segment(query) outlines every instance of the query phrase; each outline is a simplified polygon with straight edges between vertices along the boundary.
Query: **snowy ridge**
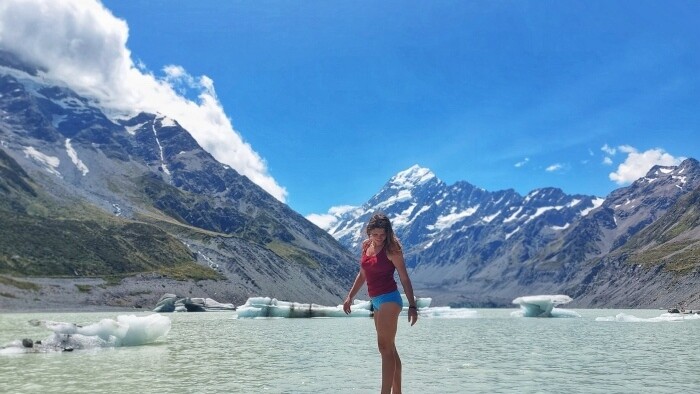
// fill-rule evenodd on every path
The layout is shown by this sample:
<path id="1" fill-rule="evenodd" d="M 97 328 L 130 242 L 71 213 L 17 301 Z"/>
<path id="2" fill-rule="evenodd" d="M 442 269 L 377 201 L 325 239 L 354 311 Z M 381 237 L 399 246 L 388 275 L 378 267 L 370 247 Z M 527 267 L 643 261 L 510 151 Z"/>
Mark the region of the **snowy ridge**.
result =
<path id="1" fill-rule="evenodd" d="M 565 231 L 577 217 L 584 216 L 602 204 L 604 200 L 593 196 L 567 196 L 561 190 L 550 188 L 533 190 L 524 197 L 511 190 L 490 192 L 465 182 L 447 185 L 439 179 L 428 169 L 415 165 L 392 177 L 382 189 L 363 206 L 328 211 L 335 219 L 323 228 L 351 250 L 356 250 L 363 238 L 362 229 L 371 214 L 378 211 L 385 212 L 390 218 L 397 234 L 408 248 L 414 247 L 425 250 L 448 241 L 455 232 L 468 232 L 481 227 L 492 228 L 500 239 L 507 241 L 523 228 L 544 219 L 543 224 L 534 224 L 553 231 Z"/>
<path id="2" fill-rule="evenodd" d="M 604 198 L 591 195 L 568 195 L 558 188 L 539 188 L 522 195 L 512 190 L 488 191 L 462 181 L 449 186 L 435 176 L 419 176 L 415 174 L 433 174 L 427 170 L 413 167 L 394 177 L 362 206 L 336 212 L 329 233 L 353 253 L 358 254 L 364 226 L 373 213 L 380 210 L 388 215 L 403 246 L 405 260 L 416 290 L 432 295 L 441 294 L 440 302 L 451 302 L 458 306 L 472 306 L 478 303 L 484 307 L 509 304 L 515 294 L 535 291 L 547 294 L 573 288 L 596 273 L 597 266 L 585 263 L 599 257 L 605 258 L 664 213 L 682 194 L 700 188 L 700 164 L 690 158 L 677 167 L 654 169 L 628 187 L 619 189 Z M 613 275 L 630 275 L 611 268 Z M 574 316 L 566 311 L 561 310 L 562 316 Z M 500 294 L 486 299 L 483 294 Z"/>

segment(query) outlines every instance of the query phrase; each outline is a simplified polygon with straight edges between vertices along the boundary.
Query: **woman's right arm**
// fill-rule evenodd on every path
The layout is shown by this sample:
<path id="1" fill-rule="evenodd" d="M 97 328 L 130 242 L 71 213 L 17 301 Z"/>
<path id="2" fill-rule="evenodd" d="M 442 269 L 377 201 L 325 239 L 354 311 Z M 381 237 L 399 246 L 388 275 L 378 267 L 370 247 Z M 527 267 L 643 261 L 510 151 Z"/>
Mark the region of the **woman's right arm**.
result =
<path id="1" fill-rule="evenodd" d="M 346 314 L 351 314 L 351 307 L 353 299 L 360 289 L 365 282 L 365 277 L 362 269 L 360 269 L 355 280 L 353 285 L 348 295 L 344 301 L 343 309 Z"/>

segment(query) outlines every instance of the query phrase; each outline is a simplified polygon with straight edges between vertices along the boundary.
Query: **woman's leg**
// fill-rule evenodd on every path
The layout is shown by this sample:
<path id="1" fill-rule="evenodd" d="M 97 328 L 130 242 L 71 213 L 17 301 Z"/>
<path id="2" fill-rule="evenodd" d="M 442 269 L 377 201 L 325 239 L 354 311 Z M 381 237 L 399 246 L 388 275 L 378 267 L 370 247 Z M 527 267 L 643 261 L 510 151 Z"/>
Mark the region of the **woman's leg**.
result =
<path id="1" fill-rule="evenodd" d="M 397 327 L 398 317 L 401 310 L 400 305 L 393 302 L 386 302 L 381 304 L 379 310 L 375 311 L 374 320 L 377 333 L 377 341 L 382 363 L 382 381 L 381 394 L 391 394 L 392 390 L 392 382 L 397 381 L 396 372 L 401 373 L 400 360 L 396 351 L 395 344 L 395 338 L 397 331 Z M 395 387 L 395 394 L 400 392 L 400 387 Z M 398 381 L 400 385 L 400 375 Z"/>
<path id="2" fill-rule="evenodd" d="M 402 390 L 401 389 L 401 384 L 402 366 L 400 358 L 395 346 L 394 348 L 395 360 L 395 369 L 393 378 L 392 391 L 393 394 L 400 394 Z"/>

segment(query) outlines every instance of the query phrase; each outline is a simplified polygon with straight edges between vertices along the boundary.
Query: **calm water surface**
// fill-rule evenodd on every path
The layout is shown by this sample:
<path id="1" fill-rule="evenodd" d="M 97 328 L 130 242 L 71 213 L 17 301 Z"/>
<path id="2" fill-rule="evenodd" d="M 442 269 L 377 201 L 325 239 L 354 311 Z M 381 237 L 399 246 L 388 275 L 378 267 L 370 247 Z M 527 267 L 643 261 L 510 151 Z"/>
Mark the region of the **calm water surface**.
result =
<path id="1" fill-rule="evenodd" d="M 168 313 L 173 326 L 167 337 L 151 345 L 58 353 L 10 355 L 0 356 L 0 393 L 377 393 L 380 381 L 380 365 L 372 320 L 368 318 L 290 319 L 235 319 L 233 313 Z M 614 316 L 621 312 L 641 318 L 658 317 L 662 310 L 577 310 L 582 318 L 514 318 L 509 309 L 478 309 L 475 318 L 448 319 L 423 318 L 412 328 L 402 319 L 396 343 L 404 365 L 404 393 L 700 393 L 700 320 L 673 322 L 635 322 L 595 321 L 596 317 Z M 116 318 L 118 312 L 0 314 L 0 345 L 21 338 L 43 339 L 49 331 L 26 324 L 29 319 L 43 319 L 90 324 L 105 318 Z"/>

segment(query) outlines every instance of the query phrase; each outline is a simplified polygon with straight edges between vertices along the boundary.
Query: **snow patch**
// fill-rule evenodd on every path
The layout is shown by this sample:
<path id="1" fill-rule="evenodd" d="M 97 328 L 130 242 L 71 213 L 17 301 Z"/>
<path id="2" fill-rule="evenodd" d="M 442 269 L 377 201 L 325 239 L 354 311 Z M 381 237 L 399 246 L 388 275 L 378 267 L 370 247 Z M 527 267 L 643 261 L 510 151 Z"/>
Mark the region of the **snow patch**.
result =
<path id="1" fill-rule="evenodd" d="M 160 151 L 161 166 L 164 172 L 168 175 L 170 175 L 170 172 L 165 161 L 164 157 L 163 148 L 158 138 L 157 132 L 155 126 L 155 121 L 152 125 L 152 129 L 158 146 Z"/>
<path id="2" fill-rule="evenodd" d="M 501 211 L 498 211 L 498 212 L 492 215 L 484 217 L 481 220 L 486 223 L 490 223 L 490 222 L 501 214 Z"/>
<path id="3" fill-rule="evenodd" d="M 161 127 L 177 127 L 177 123 L 172 119 L 168 117 L 163 117 L 161 120 Z"/>
<path id="4" fill-rule="evenodd" d="M 395 196 L 390 197 L 381 203 L 377 205 L 377 209 L 381 210 L 391 206 L 392 205 L 399 202 L 408 201 L 412 198 L 411 190 L 403 190 L 399 191 Z"/>
<path id="5" fill-rule="evenodd" d="M 573 200 L 565 206 L 569 207 L 573 207 L 578 204 L 583 200 L 579 199 L 573 199 Z"/>
<path id="6" fill-rule="evenodd" d="M 59 177 L 62 177 L 61 173 L 57 169 L 60 164 L 59 158 L 51 156 L 46 155 L 32 147 L 28 147 L 24 149 L 25 156 L 34 160 L 44 165 L 45 169 L 50 173 Z"/>
<path id="7" fill-rule="evenodd" d="M 479 206 L 478 204 L 477 206 L 469 208 L 461 212 L 453 213 L 446 215 L 439 216 L 435 224 L 426 226 L 427 229 L 431 231 L 436 230 L 440 231 L 452 227 L 456 223 L 461 220 L 472 215 L 478 210 Z"/>
<path id="8" fill-rule="evenodd" d="M 518 210 L 509 217 L 504 220 L 503 223 L 506 223 L 511 222 L 517 219 L 518 215 L 522 212 L 523 208 L 522 206 L 518 208 Z"/>
<path id="9" fill-rule="evenodd" d="M 525 223 L 528 223 L 548 211 L 553 210 L 560 210 L 565 207 L 561 206 L 550 206 L 548 207 L 543 207 L 537 208 L 536 213 L 531 216 L 527 219 Z"/>
<path id="10" fill-rule="evenodd" d="M 506 234 L 505 239 L 508 240 L 509 238 L 520 230 L 520 226 L 519 225 L 516 229 L 511 232 Z"/>
<path id="11" fill-rule="evenodd" d="M 66 139 L 65 145 L 68 156 L 70 157 L 72 161 L 81 172 L 84 177 L 89 171 L 87 167 L 78 157 L 77 153 L 70 143 L 70 139 Z"/>
<path id="12" fill-rule="evenodd" d="M 582 217 L 587 215 L 593 210 L 601 206 L 605 200 L 606 199 L 601 198 L 597 198 L 592 201 L 593 206 L 585 209 L 580 212 L 580 216 Z"/>
<path id="13" fill-rule="evenodd" d="M 140 129 L 146 122 L 131 126 L 126 126 L 125 128 L 127 132 L 131 135 L 135 135 L 138 129 Z"/>
<path id="14" fill-rule="evenodd" d="M 394 229 L 399 229 L 407 226 L 410 222 L 410 217 L 417 204 L 413 203 L 409 207 L 392 219 Z"/>

